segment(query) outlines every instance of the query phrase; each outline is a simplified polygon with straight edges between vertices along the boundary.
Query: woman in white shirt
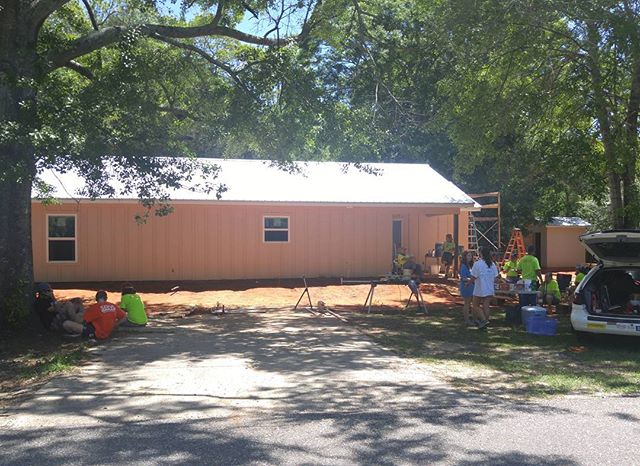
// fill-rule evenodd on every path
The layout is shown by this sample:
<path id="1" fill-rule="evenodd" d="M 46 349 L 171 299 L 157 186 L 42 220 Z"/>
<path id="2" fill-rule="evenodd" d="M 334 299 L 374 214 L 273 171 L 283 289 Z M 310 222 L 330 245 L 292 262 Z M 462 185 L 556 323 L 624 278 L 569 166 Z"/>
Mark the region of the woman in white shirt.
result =
<path id="1" fill-rule="evenodd" d="M 473 308 L 476 315 L 481 316 L 483 320 L 478 325 L 479 328 L 485 328 L 489 322 L 491 300 L 495 294 L 495 282 L 499 274 L 496 264 L 492 259 L 490 249 L 486 247 L 481 247 L 480 250 L 481 259 L 475 262 L 471 271 L 471 279 L 474 284 L 473 299 Z M 482 310 L 478 306 L 482 300 Z"/>

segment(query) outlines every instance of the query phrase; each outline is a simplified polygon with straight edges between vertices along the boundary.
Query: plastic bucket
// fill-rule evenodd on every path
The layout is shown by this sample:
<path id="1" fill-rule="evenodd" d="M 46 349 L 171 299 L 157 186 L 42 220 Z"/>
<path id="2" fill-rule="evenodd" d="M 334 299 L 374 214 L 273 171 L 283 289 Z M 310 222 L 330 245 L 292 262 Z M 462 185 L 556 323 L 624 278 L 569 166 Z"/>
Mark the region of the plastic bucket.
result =
<path id="1" fill-rule="evenodd" d="M 440 266 L 438 265 L 431 265 L 430 268 L 430 274 L 434 275 L 438 275 L 440 271 Z"/>
<path id="2" fill-rule="evenodd" d="M 410 278 L 412 274 L 412 269 L 405 269 L 407 268 L 403 269 L 403 277 L 408 278 Z"/>

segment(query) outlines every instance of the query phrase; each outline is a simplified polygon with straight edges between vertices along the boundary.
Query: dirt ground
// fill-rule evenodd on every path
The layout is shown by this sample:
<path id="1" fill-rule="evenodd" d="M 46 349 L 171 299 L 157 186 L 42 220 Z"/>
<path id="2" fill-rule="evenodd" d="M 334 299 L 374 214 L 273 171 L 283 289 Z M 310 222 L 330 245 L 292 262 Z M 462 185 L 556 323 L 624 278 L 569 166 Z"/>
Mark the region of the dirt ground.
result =
<path id="1" fill-rule="evenodd" d="M 304 290 L 301 280 L 273 280 L 267 281 L 243 280 L 241 281 L 172 283 L 166 282 L 135 282 L 134 285 L 145 303 L 149 315 L 159 315 L 175 312 L 187 312 L 195 307 L 204 308 L 212 308 L 224 305 L 225 309 L 254 308 L 285 308 L 294 307 Z M 354 310 L 362 308 L 370 289 L 370 284 L 342 284 L 337 280 L 325 280 L 315 279 L 307 281 L 312 302 L 315 308 L 320 300 L 329 308 L 345 308 Z M 97 289 L 105 289 L 109 294 L 112 301 L 119 301 L 121 283 L 84 283 L 80 284 L 52 284 L 57 299 L 62 300 L 80 297 L 88 304 L 93 301 Z M 427 304 L 449 307 L 463 304 L 457 292 L 457 281 L 453 280 L 437 279 L 433 281 L 421 284 L 423 299 Z M 379 285 L 375 287 L 373 306 L 384 308 L 404 308 L 411 293 L 406 285 Z M 301 301 L 301 306 L 309 306 L 306 294 Z M 175 286 L 179 286 L 179 290 L 171 291 Z M 415 306 L 415 297 L 412 301 Z"/>

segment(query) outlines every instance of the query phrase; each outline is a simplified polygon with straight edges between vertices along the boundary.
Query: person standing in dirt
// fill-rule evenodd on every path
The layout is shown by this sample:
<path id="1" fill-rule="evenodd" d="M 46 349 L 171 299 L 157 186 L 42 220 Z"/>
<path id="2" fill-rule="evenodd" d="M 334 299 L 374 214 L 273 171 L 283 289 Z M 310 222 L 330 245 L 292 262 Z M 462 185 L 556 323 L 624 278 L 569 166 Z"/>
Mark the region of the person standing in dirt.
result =
<path id="1" fill-rule="evenodd" d="M 485 328 L 489 323 L 491 301 L 495 294 L 495 283 L 499 273 L 496 264 L 492 259 L 490 249 L 486 247 L 481 247 L 480 250 L 481 259 L 475 262 L 471 271 L 471 280 L 474 285 L 473 298 L 473 305 L 474 313 L 483 319 L 478 324 L 478 328 Z M 480 303 L 482 303 L 482 311 L 480 308 Z"/>
<path id="2" fill-rule="evenodd" d="M 144 304 L 131 283 L 125 283 L 122 288 L 122 292 L 120 306 L 121 309 L 126 312 L 127 316 L 126 320 L 120 325 L 125 326 L 131 326 L 135 327 L 140 326 L 146 326 L 148 319 L 145 310 Z"/>
<path id="3" fill-rule="evenodd" d="M 103 290 L 96 292 L 96 303 L 92 305 L 85 311 L 83 324 L 79 324 L 69 320 L 64 322 L 63 326 L 67 332 L 77 334 L 85 337 L 103 340 L 109 338 L 112 332 L 127 316 L 120 307 L 107 301 L 109 295 Z"/>
<path id="4" fill-rule="evenodd" d="M 471 279 L 471 271 L 474 263 L 472 251 L 465 251 L 461 258 L 461 264 L 459 273 L 460 281 L 459 288 L 461 297 L 464 299 L 463 312 L 464 321 L 466 326 L 471 326 L 476 324 L 471 317 L 471 305 L 473 296 L 474 284 Z"/>
<path id="5" fill-rule="evenodd" d="M 514 251 L 511 255 L 510 260 L 506 261 L 502 267 L 502 271 L 505 272 L 507 282 L 515 284 L 518 280 L 518 270 L 517 266 L 518 258 L 518 253 Z"/>
<path id="6" fill-rule="evenodd" d="M 536 251 L 534 246 L 530 245 L 527 249 L 527 253 L 519 260 L 517 268 L 521 272 L 521 276 L 523 280 L 529 280 L 533 283 L 539 280 L 541 283 L 542 279 L 542 276 L 540 264 L 537 257 L 534 255 Z"/>
<path id="7" fill-rule="evenodd" d="M 451 234 L 447 234 L 443 246 L 442 261 L 445 267 L 445 278 L 449 277 L 450 269 L 453 263 L 453 259 L 455 254 L 455 244 L 453 238 Z"/>

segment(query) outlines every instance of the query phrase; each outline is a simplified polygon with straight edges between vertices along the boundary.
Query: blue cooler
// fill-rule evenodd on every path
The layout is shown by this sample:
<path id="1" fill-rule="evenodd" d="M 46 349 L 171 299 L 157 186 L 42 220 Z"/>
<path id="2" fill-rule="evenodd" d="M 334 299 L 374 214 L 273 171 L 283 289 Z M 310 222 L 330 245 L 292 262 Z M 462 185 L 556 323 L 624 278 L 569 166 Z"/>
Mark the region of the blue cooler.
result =
<path id="1" fill-rule="evenodd" d="M 529 334 L 540 335 L 552 336 L 556 334 L 558 322 L 556 319 L 549 318 L 542 316 L 535 315 L 528 318 L 526 330 Z"/>
<path id="2" fill-rule="evenodd" d="M 546 309 L 542 307 L 536 306 L 525 306 L 521 308 L 521 313 L 522 321 L 526 328 L 528 328 L 528 321 L 530 318 L 535 316 L 546 317 Z"/>

